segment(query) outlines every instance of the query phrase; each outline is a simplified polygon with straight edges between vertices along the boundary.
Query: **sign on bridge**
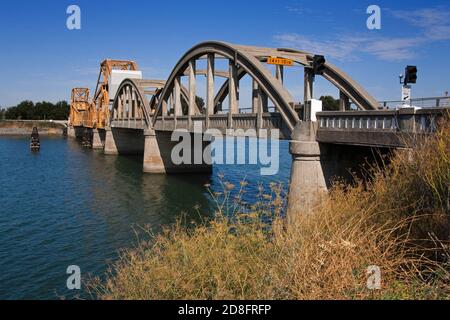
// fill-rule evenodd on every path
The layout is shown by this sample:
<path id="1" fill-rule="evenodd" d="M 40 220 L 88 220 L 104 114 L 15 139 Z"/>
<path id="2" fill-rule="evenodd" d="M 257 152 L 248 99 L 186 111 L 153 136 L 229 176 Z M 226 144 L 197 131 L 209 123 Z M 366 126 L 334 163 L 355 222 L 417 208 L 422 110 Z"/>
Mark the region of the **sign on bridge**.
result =
<path id="1" fill-rule="evenodd" d="M 267 61 L 268 64 L 278 65 L 287 66 L 294 66 L 294 61 L 290 59 L 274 57 L 269 57 Z"/>

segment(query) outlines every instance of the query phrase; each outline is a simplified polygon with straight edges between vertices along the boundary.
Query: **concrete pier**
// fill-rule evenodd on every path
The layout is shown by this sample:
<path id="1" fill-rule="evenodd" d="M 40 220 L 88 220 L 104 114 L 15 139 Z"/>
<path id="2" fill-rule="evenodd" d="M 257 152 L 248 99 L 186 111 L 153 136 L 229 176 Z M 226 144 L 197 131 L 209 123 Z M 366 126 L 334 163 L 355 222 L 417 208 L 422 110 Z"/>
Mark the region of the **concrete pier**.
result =
<path id="1" fill-rule="evenodd" d="M 290 143 L 290 152 L 292 156 L 292 164 L 290 185 L 287 210 L 288 216 L 293 217 L 298 214 L 305 213 L 311 213 L 325 195 L 336 179 L 350 183 L 356 178 L 366 179 L 367 173 L 371 166 L 377 165 L 381 165 L 389 160 L 387 156 L 393 151 L 389 148 L 385 147 L 379 147 L 333 144 L 317 142 L 318 123 L 310 121 L 302 121 L 295 129 L 293 135 L 293 139 Z"/>
<path id="2" fill-rule="evenodd" d="M 92 147 L 93 149 L 102 150 L 104 147 L 104 138 L 102 140 L 102 135 L 98 129 L 93 129 L 92 132 Z M 105 134 L 104 129 L 103 131 L 102 129 L 103 137 L 105 136 Z"/>
<path id="3" fill-rule="evenodd" d="M 292 155 L 291 179 L 288 200 L 288 215 L 298 214 L 299 212 L 306 213 L 310 212 L 328 190 L 326 172 L 330 172 L 323 167 L 325 165 L 324 160 L 327 155 L 325 150 L 315 139 L 316 123 L 310 121 L 300 123 L 295 130 L 293 135 L 293 139 L 290 143 L 290 152 Z"/>
<path id="4" fill-rule="evenodd" d="M 143 170 L 144 173 L 157 174 L 166 174 L 166 169 L 162 158 L 161 153 L 156 136 L 156 132 L 153 130 L 145 130 L 144 133 L 145 142 L 144 147 Z"/>
<path id="5" fill-rule="evenodd" d="M 106 128 L 105 131 L 106 131 L 105 138 L 104 154 L 107 155 L 118 155 L 119 153 L 117 149 L 113 134 L 111 128 Z"/>
<path id="6" fill-rule="evenodd" d="M 68 128 L 67 135 L 68 133 L 68 137 L 75 139 L 76 139 L 76 137 L 75 130 L 73 126 L 69 126 Z"/>

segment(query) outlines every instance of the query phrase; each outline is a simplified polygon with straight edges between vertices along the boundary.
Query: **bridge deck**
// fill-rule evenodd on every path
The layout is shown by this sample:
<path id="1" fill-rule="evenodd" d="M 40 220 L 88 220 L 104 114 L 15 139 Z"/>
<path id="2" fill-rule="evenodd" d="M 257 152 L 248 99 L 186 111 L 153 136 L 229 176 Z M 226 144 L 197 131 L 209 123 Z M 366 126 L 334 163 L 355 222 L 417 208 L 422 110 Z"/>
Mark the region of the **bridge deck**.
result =
<path id="1" fill-rule="evenodd" d="M 449 112 L 450 108 L 436 108 L 420 109 L 407 108 L 396 111 L 365 111 L 323 112 L 317 113 L 318 128 L 317 133 L 317 140 L 322 143 L 392 147 L 405 147 L 409 139 L 416 134 L 427 134 L 436 131 L 439 120 L 445 113 Z M 233 114 L 220 114 L 210 115 L 208 119 L 205 115 L 187 116 L 169 116 L 157 118 L 154 129 L 158 131 L 173 131 L 177 128 L 194 132 L 194 123 L 198 129 L 200 124 L 203 132 L 209 129 L 214 129 L 224 135 L 230 134 L 229 129 L 241 130 L 236 135 L 256 136 L 259 129 L 264 129 L 268 131 L 268 136 L 272 136 L 273 130 L 279 130 L 279 139 L 290 139 L 289 130 L 284 125 L 279 113 L 273 112 L 260 115 L 251 113 Z M 112 127 L 143 130 L 147 127 L 142 119 L 121 119 L 112 121 Z"/>

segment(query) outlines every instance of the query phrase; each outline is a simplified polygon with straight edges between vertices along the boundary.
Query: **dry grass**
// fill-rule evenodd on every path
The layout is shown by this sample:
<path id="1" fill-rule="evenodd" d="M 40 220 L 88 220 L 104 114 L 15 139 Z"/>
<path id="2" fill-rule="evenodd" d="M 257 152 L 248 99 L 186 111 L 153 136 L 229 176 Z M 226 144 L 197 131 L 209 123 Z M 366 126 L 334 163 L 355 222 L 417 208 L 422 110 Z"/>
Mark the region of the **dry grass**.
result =
<path id="1" fill-rule="evenodd" d="M 342 184 L 336 185 L 325 200 L 318 206 L 312 215 L 300 214 L 288 225 L 279 217 L 285 198 L 278 186 L 272 186 L 270 195 L 261 193 L 261 202 L 250 208 L 242 208 L 239 197 L 231 198 L 230 191 L 234 186 L 224 185 L 223 201 L 218 202 L 218 218 L 188 230 L 181 222 L 158 236 L 150 243 L 141 243 L 138 248 L 125 253 L 104 281 L 96 281 L 89 286 L 94 296 L 103 299 L 450 299 L 449 236 L 450 128 L 448 121 L 435 137 L 421 140 L 414 151 L 398 153 L 387 168 L 373 168 L 371 182 L 350 187 Z M 367 266 L 378 265 L 382 271 L 382 290 L 368 290 L 367 285 Z M 231 209 L 236 218 L 231 221 L 225 218 Z"/>

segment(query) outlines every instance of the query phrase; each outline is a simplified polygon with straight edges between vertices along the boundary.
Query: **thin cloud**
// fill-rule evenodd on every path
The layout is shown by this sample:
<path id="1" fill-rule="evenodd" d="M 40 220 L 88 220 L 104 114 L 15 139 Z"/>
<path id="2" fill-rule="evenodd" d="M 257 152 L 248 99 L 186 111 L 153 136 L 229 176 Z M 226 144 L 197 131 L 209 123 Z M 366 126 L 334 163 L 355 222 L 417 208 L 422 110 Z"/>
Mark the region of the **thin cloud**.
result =
<path id="1" fill-rule="evenodd" d="M 312 14 L 313 12 L 311 9 L 307 8 L 304 7 L 299 5 L 294 5 L 296 6 L 286 6 L 285 9 L 289 12 L 297 14 Z"/>
<path id="2" fill-rule="evenodd" d="M 421 38 L 392 38 L 380 37 L 380 38 L 371 40 L 367 40 L 360 49 L 363 52 L 374 55 L 381 60 L 392 61 L 399 61 L 407 59 L 411 59 L 417 57 L 416 48 L 422 45 L 425 41 Z"/>
<path id="3" fill-rule="evenodd" d="M 361 53 L 372 55 L 381 60 L 390 61 L 397 61 L 415 58 L 422 46 L 432 42 L 446 40 L 450 39 L 450 10 L 440 7 L 406 11 L 408 10 L 399 10 L 383 9 L 387 12 L 394 18 L 402 20 L 412 26 L 417 27 L 418 32 L 418 36 L 400 37 L 389 37 L 369 34 L 359 35 L 349 35 L 330 38 L 310 37 L 295 33 L 281 34 L 274 36 L 275 42 L 282 46 L 286 46 L 308 51 L 317 54 L 325 54 L 333 59 L 347 61 L 358 60 Z M 286 7 L 290 12 L 302 12 L 302 7 Z"/>
<path id="4" fill-rule="evenodd" d="M 364 53 L 371 54 L 382 60 L 394 61 L 406 59 L 410 59 L 416 56 L 415 51 L 412 49 L 422 44 L 423 40 L 420 38 L 392 38 L 364 36 L 342 36 L 336 39 L 311 39 L 305 36 L 297 34 L 281 34 L 274 37 L 275 41 L 282 46 L 297 48 L 303 50 L 316 54 L 323 54 L 337 60 L 346 61 L 351 61 L 358 60 L 358 53 Z"/>
<path id="5" fill-rule="evenodd" d="M 396 10 L 386 9 L 386 11 L 396 18 L 404 21 L 411 25 L 421 28 L 423 30 L 423 34 L 430 40 L 445 40 L 450 39 L 450 10 L 440 7 L 438 8 L 427 8 L 410 11 L 402 10 Z"/>

